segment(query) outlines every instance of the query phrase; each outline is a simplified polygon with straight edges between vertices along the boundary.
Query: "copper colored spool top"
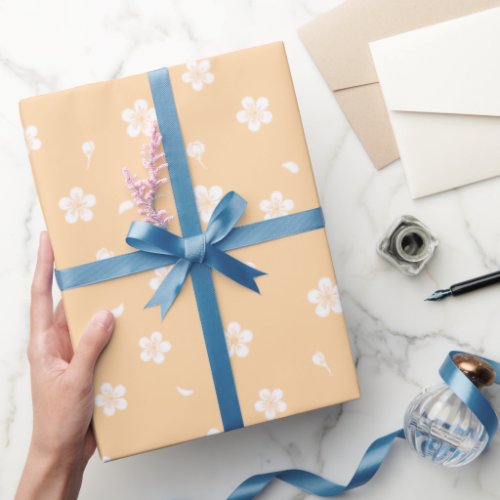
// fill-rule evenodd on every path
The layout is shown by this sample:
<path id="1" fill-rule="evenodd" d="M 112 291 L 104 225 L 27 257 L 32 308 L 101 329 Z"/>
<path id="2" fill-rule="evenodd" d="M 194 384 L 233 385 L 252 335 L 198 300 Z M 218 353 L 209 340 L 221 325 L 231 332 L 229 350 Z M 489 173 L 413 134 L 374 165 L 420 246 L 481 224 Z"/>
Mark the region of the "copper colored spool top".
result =
<path id="1" fill-rule="evenodd" d="M 453 356 L 453 361 L 458 368 L 478 387 L 488 386 L 493 384 L 496 379 L 496 373 L 493 367 L 481 358 L 468 354 L 464 354 L 460 353 Z"/>

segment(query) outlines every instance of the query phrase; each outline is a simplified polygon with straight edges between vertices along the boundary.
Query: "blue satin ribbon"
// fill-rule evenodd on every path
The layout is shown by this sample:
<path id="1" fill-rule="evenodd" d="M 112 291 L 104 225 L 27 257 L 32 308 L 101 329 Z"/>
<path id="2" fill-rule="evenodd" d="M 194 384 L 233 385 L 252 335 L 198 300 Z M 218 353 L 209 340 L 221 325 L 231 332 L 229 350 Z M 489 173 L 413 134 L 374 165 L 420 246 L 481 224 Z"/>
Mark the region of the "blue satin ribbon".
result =
<path id="1" fill-rule="evenodd" d="M 239 485 L 228 498 L 228 500 L 250 500 L 256 498 L 274 479 L 279 479 L 305 492 L 321 497 L 336 497 L 349 490 L 364 485 L 376 474 L 386 457 L 392 445 L 397 438 L 405 438 L 403 428 L 398 430 L 377 439 L 368 448 L 364 454 L 351 480 L 345 485 L 341 485 L 313 473 L 297 469 L 290 469 L 255 475 L 248 478 Z M 466 375 L 461 372 L 452 360 L 453 355 L 461 353 L 458 351 L 451 351 L 446 357 L 439 371 L 441 378 L 450 388 L 468 407 L 482 423 L 488 435 L 488 447 L 498 428 L 498 419 L 494 410 L 488 401 Z M 496 370 L 496 383 L 500 385 L 500 363 L 487 358 L 482 358 Z"/>
<path id="2" fill-rule="evenodd" d="M 191 276 L 206 348 L 224 430 L 229 431 L 244 426 L 211 272 L 214 269 L 251 290 L 259 291 L 254 278 L 266 274 L 249 266 L 225 253 L 227 251 L 323 228 L 324 221 L 321 209 L 317 208 L 278 218 L 235 227 L 246 207 L 246 201 L 234 192 L 228 192 L 216 207 L 205 232 L 201 228 L 170 78 L 166 67 L 149 73 L 148 77 L 168 168 L 182 236 L 178 236 L 166 230 L 142 221 L 132 223 L 126 241 L 139 251 L 56 271 L 56 280 L 61 290 L 85 286 L 142 272 L 171 264 L 175 264 L 145 307 L 160 306 L 163 318 L 182 288 L 187 276 Z"/>
<path id="3" fill-rule="evenodd" d="M 66 290 L 94 284 L 140 273 L 175 263 L 179 258 L 169 255 L 144 251 L 136 251 L 64 269 L 56 270 L 55 275 L 59 290 Z M 316 208 L 277 218 L 234 227 L 231 232 L 214 246 L 223 252 L 254 245 L 319 229 L 324 227 L 324 219 L 320 208 Z"/>
<path id="4" fill-rule="evenodd" d="M 203 264 L 220 272 L 239 284 L 257 292 L 259 291 L 255 278 L 265 273 L 247 265 L 222 251 L 217 246 L 232 230 L 245 211 L 246 201 L 234 192 L 229 192 L 221 200 L 214 211 L 211 217 L 205 232 L 186 238 L 182 238 L 164 229 L 143 221 L 133 222 L 125 241 L 131 246 L 145 252 L 175 257 L 177 261 L 146 306 L 151 307 L 160 305 L 163 319 L 167 313 L 181 289 L 193 264 Z"/>

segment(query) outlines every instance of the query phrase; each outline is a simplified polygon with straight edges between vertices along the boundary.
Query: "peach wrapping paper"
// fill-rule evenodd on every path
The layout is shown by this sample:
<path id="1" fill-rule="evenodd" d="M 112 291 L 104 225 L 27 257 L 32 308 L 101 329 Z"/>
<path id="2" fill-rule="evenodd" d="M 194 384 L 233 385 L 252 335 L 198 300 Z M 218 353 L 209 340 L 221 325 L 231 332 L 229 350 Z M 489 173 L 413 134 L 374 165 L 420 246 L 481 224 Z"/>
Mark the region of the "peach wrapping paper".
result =
<path id="1" fill-rule="evenodd" d="M 268 273 L 259 279 L 260 296 L 214 272 L 213 276 L 245 426 L 359 398 L 359 390 L 325 232 L 323 229 L 232 251 L 233 256 Z M 249 202 L 240 225 L 320 206 L 283 43 L 275 43 L 169 68 L 179 118 L 203 229 L 213 209 L 224 193 L 234 189 Z M 113 339 L 96 365 L 94 426 L 101 455 L 106 461 L 223 431 L 192 285 L 189 279 L 163 322 L 158 308 L 143 309 L 169 268 L 163 268 L 128 277 L 62 292 L 72 340 L 75 346 L 90 316 L 98 309 L 111 308 L 117 318 Z M 20 108 L 37 189 L 55 253 L 56 265 L 60 269 L 131 251 L 124 241 L 131 221 L 139 219 L 122 175 L 123 165 L 143 178 L 146 174 L 140 162 L 140 151 L 155 116 L 147 73 L 21 100 Z M 168 229 L 180 233 L 170 184 L 166 183 L 157 197 L 157 206 L 167 209 L 175 216 Z"/>

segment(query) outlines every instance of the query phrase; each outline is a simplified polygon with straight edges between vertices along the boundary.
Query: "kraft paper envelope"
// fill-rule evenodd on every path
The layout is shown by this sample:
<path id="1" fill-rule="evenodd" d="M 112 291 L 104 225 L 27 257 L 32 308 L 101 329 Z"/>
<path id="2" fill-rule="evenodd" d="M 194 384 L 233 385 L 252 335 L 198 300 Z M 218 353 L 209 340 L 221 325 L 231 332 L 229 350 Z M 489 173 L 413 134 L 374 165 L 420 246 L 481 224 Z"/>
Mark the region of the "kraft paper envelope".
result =
<path id="1" fill-rule="evenodd" d="M 398 159 L 399 155 L 375 69 L 369 48 L 369 42 L 494 7 L 500 6 L 500 0 L 349 0 L 338 7 L 314 20 L 300 29 L 299 34 L 309 52 L 336 98 L 376 168 L 381 168 Z"/>
<path id="2" fill-rule="evenodd" d="M 500 50 L 500 7 L 451 21 L 400 35 L 371 44 L 371 48 L 401 155 L 412 197 L 417 198 L 495 176 L 500 175 L 500 68 L 498 61 Z"/>

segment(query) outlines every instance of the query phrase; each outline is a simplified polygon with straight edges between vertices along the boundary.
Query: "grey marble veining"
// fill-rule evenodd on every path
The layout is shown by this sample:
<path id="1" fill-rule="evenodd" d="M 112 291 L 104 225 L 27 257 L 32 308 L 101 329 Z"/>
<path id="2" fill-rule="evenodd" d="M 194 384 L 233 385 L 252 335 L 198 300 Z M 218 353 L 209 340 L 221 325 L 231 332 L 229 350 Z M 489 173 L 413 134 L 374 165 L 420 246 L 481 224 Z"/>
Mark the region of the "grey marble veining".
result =
<path id="1" fill-rule="evenodd" d="M 93 458 L 85 475 L 80 499 L 221 500 L 248 474 L 295 466 L 322 473 L 337 481 L 347 481 L 367 445 L 375 438 L 400 426 L 407 403 L 421 387 L 438 382 L 437 369 L 448 349 L 460 348 L 500 358 L 500 287 L 433 304 L 422 301 L 432 290 L 500 267 L 500 178 L 416 201 L 410 199 L 399 161 L 380 172 L 375 171 L 296 35 L 296 27 L 338 4 L 341 0 L 226 0 L 106 1 L 31 1 L 0 0 L 0 145 L 2 236 L 0 267 L 0 343 L 0 500 L 12 499 L 30 440 L 31 412 L 28 365 L 25 354 L 28 335 L 29 286 L 34 265 L 38 234 L 44 225 L 31 176 L 16 105 L 20 98 L 89 82 L 123 76 L 192 59 L 284 38 L 327 223 L 327 228 L 363 395 L 359 401 L 165 449 L 107 464 Z M 349 498 L 377 500 L 500 499 L 497 476 L 500 463 L 500 441 L 497 437 L 488 453 L 463 470 L 446 470 L 417 458 L 402 441 L 396 445 L 379 474 L 370 484 L 349 494 Z M 441 241 L 435 256 L 420 277 L 404 277 L 375 254 L 376 243 L 389 224 L 402 213 L 411 213 L 428 225 Z M 275 484 L 261 498 L 297 500 L 313 498 L 282 484 Z M 491 390 L 492 401 L 500 409 L 500 391 Z"/>

